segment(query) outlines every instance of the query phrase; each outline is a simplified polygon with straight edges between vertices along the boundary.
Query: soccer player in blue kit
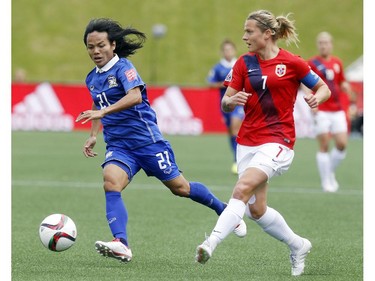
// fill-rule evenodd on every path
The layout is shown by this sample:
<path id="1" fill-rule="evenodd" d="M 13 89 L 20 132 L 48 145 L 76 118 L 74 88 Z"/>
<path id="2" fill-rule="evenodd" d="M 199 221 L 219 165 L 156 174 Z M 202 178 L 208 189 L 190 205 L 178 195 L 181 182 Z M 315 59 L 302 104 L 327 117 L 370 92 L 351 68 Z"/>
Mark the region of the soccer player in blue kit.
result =
<path id="1" fill-rule="evenodd" d="M 236 47 L 234 43 L 226 38 L 221 44 L 221 49 L 222 57 L 218 63 L 211 69 L 207 78 L 208 83 L 211 87 L 219 89 L 220 97 L 220 102 L 223 97 L 227 88 L 223 84 L 228 74 L 231 70 L 236 61 Z M 238 105 L 232 112 L 225 112 L 221 109 L 221 105 L 217 104 L 220 108 L 228 133 L 229 137 L 230 147 L 234 157 L 234 161 L 232 165 L 231 172 L 237 175 L 236 150 L 237 144 L 236 140 L 239 129 L 244 118 L 244 111 L 243 106 Z"/>
<path id="2" fill-rule="evenodd" d="M 101 18 L 91 20 L 87 26 L 83 38 L 89 55 L 96 66 L 86 77 L 86 84 L 93 100 L 92 109 L 83 111 L 77 118 L 76 122 L 92 122 L 90 135 L 84 145 L 83 152 L 86 157 L 94 157 L 98 154 L 93 151 L 102 123 L 103 134 L 106 145 L 105 161 L 102 165 L 106 207 L 106 217 L 114 239 L 110 242 L 96 241 L 95 246 L 99 254 L 125 262 L 129 262 L 132 258 L 132 253 L 128 241 L 127 231 L 128 213 L 122 198 L 121 193 L 141 168 L 149 176 L 155 176 L 175 195 L 188 198 L 212 209 L 220 216 L 227 204 L 221 201 L 204 185 L 198 182 L 190 182 L 184 178 L 176 164 L 174 154 L 169 142 L 164 139 L 158 127 L 155 112 L 150 106 L 147 96 L 146 84 L 142 80 L 134 66 L 127 58 L 141 48 L 146 38 L 145 34 L 133 28 L 122 28 L 120 24 L 110 19 Z M 242 220 L 233 232 L 241 238 L 246 235 L 246 225 Z"/>

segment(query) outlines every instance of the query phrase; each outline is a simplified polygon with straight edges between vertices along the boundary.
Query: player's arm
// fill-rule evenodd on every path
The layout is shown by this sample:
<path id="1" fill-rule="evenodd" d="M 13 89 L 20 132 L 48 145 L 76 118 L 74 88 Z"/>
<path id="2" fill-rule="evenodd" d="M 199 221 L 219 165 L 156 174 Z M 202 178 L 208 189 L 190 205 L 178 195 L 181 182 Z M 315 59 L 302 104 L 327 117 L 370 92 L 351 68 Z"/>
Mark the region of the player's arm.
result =
<path id="1" fill-rule="evenodd" d="M 355 92 L 353 90 L 349 82 L 345 80 L 341 82 L 340 86 L 342 91 L 348 95 L 351 102 L 355 102 L 357 98 L 357 96 Z"/>
<path id="2" fill-rule="evenodd" d="M 136 87 L 129 90 L 126 95 L 119 100 L 115 103 L 109 106 L 103 108 L 99 110 L 88 110 L 83 112 L 77 117 L 76 122 L 83 120 L 82 124 L 85 124 L 86 122 L 103 118 L 105 115 L 120 111 L 125 110 L 138 104 L 142 103 L 142 97 L 141 92 L 139 87 Z"/>
<path id="3" fill-rule="evenodd" d="M 221 101 L 221 107 L 224 112 L 232 112 L 237 105 L 241 105 L 243 106 L 246 104 L 247 100 L 252 94 L 241 91 L 239 91 L 229 86 L 226 91 Z"/>
<path id="4" fill-rule="evenodd" d="M 111 105 L 100 110 L 101 111 L 103 112 L 103 117 L 108 114 L 109 114 L 125 110 L 141 103 L 142 103 L 142 96 L 141 91 L 139 87 L 135 87 L 135 88 L 130 89 L 125 96 L 115 103 Z"/>
<path id="5" fill-rule="evenodd" d="M 99 119 L 94 119 L 96 120 L 92 120 L 90 135 L 90 137 L 95 137 L 96 139 L 96 135 L 97 136 L 99 132 L 101 127 L 101 123 Z M 92 110 L 95 111 L 97 110 L 95 103 L 93 101 L 92 106 Z"/>
<path id="6" fill-rule="evenodd" d="M 327 85 L 315 72 L 311 71 L 301 80 L 301 81 L 304 85 L 313 91 L 314 93 L 307 93 L 304 97 L 305 100 L 308 105 L 312 108 L 316 108 L 330 97 L 331 93 L 328 86 Z"/>
<path id="7" fill-rule="evenodd" d="M 85 157 L 93 157 L 97 156 L 97 153 L 93 151 L 93 149 L 96 143 L 97 138 L 96 138 L 100 130 L 101 126 L 101 124 L 100 119 L 94 119 L 96 120 L 92 120 L 90 134 L 89 138 L 86 141 L 83 148 L 83 153 Z M 96 107 L 95 103 L 93 101 L 92 106 L 92 111 L 97 110 Z"/>

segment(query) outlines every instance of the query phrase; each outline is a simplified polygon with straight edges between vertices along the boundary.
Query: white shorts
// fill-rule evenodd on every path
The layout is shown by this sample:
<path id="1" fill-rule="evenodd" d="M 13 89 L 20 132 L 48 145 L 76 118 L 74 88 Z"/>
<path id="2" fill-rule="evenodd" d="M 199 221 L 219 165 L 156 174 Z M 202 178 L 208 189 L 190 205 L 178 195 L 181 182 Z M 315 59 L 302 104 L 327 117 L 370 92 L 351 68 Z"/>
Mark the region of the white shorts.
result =
<path id="1" fill-rule="evenodd" d="M 274 176 L 280 175 L 288 170 L 293 160 L 294 156 L 294 151 L 286 146 L 276 143 L 268 143 L 258 146 L 246 146 L 238 144 L 237 147 L 237 165 L 239 178 L 242 176 L 246 169 L 251 167 L 255 167 L 261 170 L 268 176 L 268 180 Z"/>
<path id="2" fill-rule="evenodd" d="M 339 133 L 343 133 L 347 132 L 348 128 L 346 116 L 344 111 L 329 112 L 325 111 L 319 111 L 314 115 L 315 127 L 315 131 L 316 135 L 318 135 L 326 133 L 332 133 L 334 134 Z"/>

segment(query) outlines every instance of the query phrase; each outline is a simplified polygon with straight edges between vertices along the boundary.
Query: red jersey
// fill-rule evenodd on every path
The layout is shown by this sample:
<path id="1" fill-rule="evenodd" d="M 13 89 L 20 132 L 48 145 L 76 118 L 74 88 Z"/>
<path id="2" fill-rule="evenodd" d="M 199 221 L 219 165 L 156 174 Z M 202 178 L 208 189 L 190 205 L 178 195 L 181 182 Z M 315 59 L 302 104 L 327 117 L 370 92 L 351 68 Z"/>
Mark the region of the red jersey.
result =
<path id="1" fill-rule="evenodd" d="M 224 84 L 233 88 L 238 91 L 244 91 L 253 95 L 248 100 L 244 107 L 245 113 L 245 117 L 237 137 L 237 142 L 242 145 L 251 146 L 256 146 L 273 142 L 282 144 L 292 149 L 295 142 L 295 129 L 293 112 L 298 90 L 302 79 L 310 73 L 310 66 L 300 57 L 280 48 L 279 54 L 275 58 L 268 60 L 261 60 L 257 54 L 249 53 L 242 55 L 237 61 L 232 70 L 228 75 Z"/>
<path id="2" fill-rule="evenodd" d="M 310 65 L 312 70 L 322 78 L 322 79 L 328 86 L 331 91 L 331 97 L 325 102 L 319 105 L 318 109 L 324 111 L 334 111 L 345 110 L 345 103 L 347 100 L 347 94 L 341 91 L 341 84 L 345 79 L 343 67 L 341 60 L 338 58 L 333 56 L 328 60 L 326 60 L 320 56 L 316 56 L 308 60 L 308 64 Z"/>

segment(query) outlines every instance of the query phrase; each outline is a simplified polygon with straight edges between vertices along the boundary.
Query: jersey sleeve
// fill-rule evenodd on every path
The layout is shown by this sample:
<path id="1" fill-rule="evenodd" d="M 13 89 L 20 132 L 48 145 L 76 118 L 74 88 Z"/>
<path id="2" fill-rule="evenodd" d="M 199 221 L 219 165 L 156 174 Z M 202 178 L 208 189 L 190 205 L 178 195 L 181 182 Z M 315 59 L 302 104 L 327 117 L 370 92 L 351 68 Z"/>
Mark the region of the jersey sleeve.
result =
<path id="1" fill-rule="evenodd" d="M 296 58 L 296 63 L 297 79 L 307 87 L 311 89 L 312 88 L 317 84 L 320 78 L 319 77 L 311 68 L 311 67 L 308 62 L 307 62 L 300 57 L 298 55 Z"/>
<path id="2" fill-rule="evenodd" d="M 345 75 L 344 72 L 343 64 L 341 60 L 337 58 L 337 62 L 340 68 L 340 70 L 338 80 L 340 84 L 345 81 L 346 81 Z"/>
<path id="3" fill-rule="evenodd" d="M 217 68 L 215 65 L 209 72 L 207 78 L 207 82 L 211 83 L 220 82 L 217 73 Z"/>
<path id="4" fill-rule="evenodd" d="M 121 82 L 124 88 L 126 94 L 129 90 L 138 87 L 140 87 L 142 92 L 143 88 L 144 90 L 145 84 L 142 80 L 135 67 L 129 62 L 129 63 L 124 64 L 124 66 L 120 68 L 118 75 Z"/>
<path id="5" fill-rule="evenodd" d="M 227 87 L 229 86 L 234 89 L 241 92 L 244 87 L 244 80 L 245 76 L 241 73 L 243 73 L 243 68 L 244 66 L 246 70 L 246 66 L 244 64 L 243 58 L 241 56 L 241 58 L 237 60 L 233 67 L 226 77 L 224 82 L 224 86 Z"/>
<path id="6" fill-rule="evenodd" d="M 313 59 L 309 59 L 308 62 L 307 62 L 311 69 L 316 73 L 317 73 L 317 68 L 313 61 Z"/>
<path id="7" fill-rule="evenodd" d="M 304 60 L 301 57 L 297 56 L 295 61 L 296 65 L 296 70 L 298 74 L 297 77 L 298 80 L 302 80 L 311 70 L 311 68 L 309 64 Z"/>

